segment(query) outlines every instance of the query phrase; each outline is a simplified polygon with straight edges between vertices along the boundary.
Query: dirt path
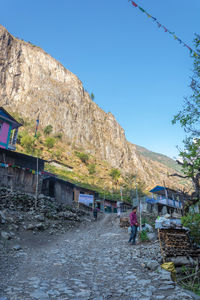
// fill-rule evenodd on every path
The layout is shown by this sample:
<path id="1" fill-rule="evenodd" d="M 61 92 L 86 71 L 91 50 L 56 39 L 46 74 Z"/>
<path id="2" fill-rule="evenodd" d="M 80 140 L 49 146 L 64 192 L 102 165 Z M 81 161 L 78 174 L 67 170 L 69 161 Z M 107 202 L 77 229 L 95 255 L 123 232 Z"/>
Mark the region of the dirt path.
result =
<path id="1" fill-rule="evenodd" d="M 146 258 L 142 253 L 140 258 L 140 246 L 131 246 L 127 244 L 128 236 L 126 231 L 118 226 L 116 219 L 112 216 L 106 215 L 101 221 L 93 222 L 86 226 L 80 225 L 79 229 L 75 229 L 59 236 L 53 238 L 42 236 L 47 241 L 35 246 L 25 248 L 17 253 L 16 257 L 20 262 L 16 272 L 14 272 L 10 278 L 1 283 L 2 289 L 0 293 L 0 300 L 30 300 L 37 299 L 42 300 L 57 299 L 61 300 L 74 299 L 80 300 L 91 299 L 101 300 L 106 299 L 112 299 L 157 300 L 161 299 L 170 300 L 185 300 L 194 298 L 180 288 L 174 285 L 169 279 L 169 274 L 164 271 L 156 272 L 148 271 L 144 266 L 144 262 Z"/>

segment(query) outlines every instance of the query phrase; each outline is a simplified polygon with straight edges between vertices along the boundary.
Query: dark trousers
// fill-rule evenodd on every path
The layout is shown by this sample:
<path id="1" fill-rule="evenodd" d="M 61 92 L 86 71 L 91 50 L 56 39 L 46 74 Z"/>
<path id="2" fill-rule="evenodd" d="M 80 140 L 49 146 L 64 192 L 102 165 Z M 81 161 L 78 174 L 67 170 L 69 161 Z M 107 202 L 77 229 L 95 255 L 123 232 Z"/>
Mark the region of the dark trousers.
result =
<path id="1" fill-rule="evenodd" d="M 133 225 L 132 227 L 131 225 L 131 232 L 129 240 L 130 243 L 133 239 L 132 245 L 133 244 L 135 244 L 135 240 L 137 235 L 137 226 Z"/>

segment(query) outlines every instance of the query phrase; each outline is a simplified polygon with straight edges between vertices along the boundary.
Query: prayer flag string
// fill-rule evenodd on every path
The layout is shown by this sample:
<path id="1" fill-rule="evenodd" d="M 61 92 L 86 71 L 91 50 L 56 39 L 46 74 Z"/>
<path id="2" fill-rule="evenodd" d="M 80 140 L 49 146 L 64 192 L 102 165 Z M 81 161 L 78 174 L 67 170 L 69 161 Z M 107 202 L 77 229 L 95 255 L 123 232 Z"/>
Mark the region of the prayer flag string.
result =
<path id="1" fill-rule="evenodd" d="M 176 32 L 172 32 L 160 23 L 157 19 L 158 18 L 156 18 L 152 16 L 145 10 L 136 3 L 133 1 L 129 0 L 127 1 L 131 2 L 132 6 L 139 9 L 141 12 L 146 14 L 148 18 L 150 18 L 156 23 L 159 28 L 163 28 L 164 30 L 164 32 L 168 32 L 169 34 L 173 36 L 173 38 L 179 42 L 181 45 L 182 43 L 184 47 L 188 48 L 188 51 L 189 49 L 191 56 L 192 54 L 196 57 L 200 56 L 197 52 L 196 52 L 190 47 L 179 38 L 175 33 Z"/>
<path id="2" fill-rule="evenodd" d="M 16 164 L 6 164 L 2 162 L 0 162 L 0 167 L 7 168 L 11 167 L 12 168 L 22 169 L 24 171 L 29 171 L 27 172 L 31 173 L 35 175 L 38 174 L 40 175 L 45 174 L 45 173 L 46 172 L 42 171 L 37 172 L 37 171 L 30 168 L 27 168 L 15 165 Z"/>

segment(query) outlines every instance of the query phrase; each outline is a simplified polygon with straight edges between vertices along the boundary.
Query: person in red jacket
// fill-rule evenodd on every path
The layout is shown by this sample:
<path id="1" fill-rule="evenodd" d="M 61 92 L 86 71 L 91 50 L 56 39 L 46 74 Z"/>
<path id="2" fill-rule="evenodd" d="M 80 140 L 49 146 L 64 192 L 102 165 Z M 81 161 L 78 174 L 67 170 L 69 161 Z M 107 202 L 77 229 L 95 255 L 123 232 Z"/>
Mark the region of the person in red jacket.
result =
<path id="1" fill-rule="evenodd" d="M 136 244 L 135 240 L 137 235 L 137 229 L 139 225 L 137 221 L 137 217 L 136 213 L 137 211 L 137 207 L 135 207 L 137 206 L 133 207 L 132 212 L 130 214 L 130 218 L 131 232 L 130 237 L 128 242 L 131 243 L 132 240 L 132 245 L 135 245 Z"/>

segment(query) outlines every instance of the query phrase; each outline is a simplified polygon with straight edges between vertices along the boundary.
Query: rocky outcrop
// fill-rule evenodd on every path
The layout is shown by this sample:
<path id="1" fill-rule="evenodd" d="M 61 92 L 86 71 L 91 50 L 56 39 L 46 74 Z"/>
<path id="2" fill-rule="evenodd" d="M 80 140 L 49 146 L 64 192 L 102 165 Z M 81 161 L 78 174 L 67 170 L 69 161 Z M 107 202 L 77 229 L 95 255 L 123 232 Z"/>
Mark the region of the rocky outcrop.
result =
<path id="1" fill-rule="evenodd" d="M 170 184 L 170 180 L 166 178 L 167 168 L 161 164 L 149 160 L 139 155 L 136 150 L 135 146 L 126 140 L 124 130 L 118 123 L 113 115 L 105 112 L 95 103 L 90 99 L 89 94 L 85 91 L 81 82 L 77 77 L 65 68 L 57 61 L 40 48 L 15 38 L 2 26 L 0 26 L 0 105 L 7 109 L 11 108 L 12 110 L 17 111 L 24 117 L 35 119 L 40 115 L 40 126 L 45 126 L 51 124 L 55 133 L 61 132 L 66 140 L 73 144 L 80 146 L 89 152 L 110 163 L 114 167 L 120 168 L 124 171 L 133 173 L 137 168 L 139 176 L 149 185 L 163 184 L 163 180 Z"/>

